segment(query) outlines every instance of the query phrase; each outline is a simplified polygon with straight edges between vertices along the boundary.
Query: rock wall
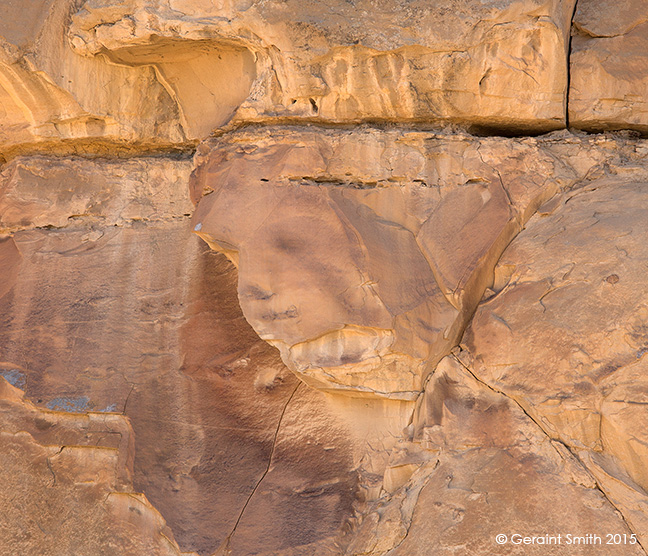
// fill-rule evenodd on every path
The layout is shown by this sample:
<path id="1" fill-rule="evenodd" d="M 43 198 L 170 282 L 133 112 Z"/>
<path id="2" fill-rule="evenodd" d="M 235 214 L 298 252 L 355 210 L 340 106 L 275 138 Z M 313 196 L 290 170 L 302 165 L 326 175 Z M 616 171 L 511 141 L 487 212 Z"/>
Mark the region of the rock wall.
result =
<path id="1" fill-rule="evenodd" d="M 571 59 L 572 78 L 570 84 L 569 119 L 573 126 L 590 131 L 598 131 L 614 129 L 632 129 L 645 133 L 648 120 L 646 114 L 646 66 L 645 50 L 648 37 L 648 14 L 641 3 L 630 0 L 619 2 L 579 0 L 573 23 L 573 33 Z"/>
<path id="2" fill-rule="evenodd" d="M 1 0 L 0 13 L 0 477 L 0 555 L 360 556 L 645 554 L 648 547 L 647 399 L 646 227 L 643 212 L 648 180 L 646 8 L 639 0 L 616 2 L 583 0 L 301 1 L 213 0 Z M 566 536 L 600 535 L 602 545 L 569 542 Z M 552 542 L 515 543 L 516 536 L 554 536 Z"/>

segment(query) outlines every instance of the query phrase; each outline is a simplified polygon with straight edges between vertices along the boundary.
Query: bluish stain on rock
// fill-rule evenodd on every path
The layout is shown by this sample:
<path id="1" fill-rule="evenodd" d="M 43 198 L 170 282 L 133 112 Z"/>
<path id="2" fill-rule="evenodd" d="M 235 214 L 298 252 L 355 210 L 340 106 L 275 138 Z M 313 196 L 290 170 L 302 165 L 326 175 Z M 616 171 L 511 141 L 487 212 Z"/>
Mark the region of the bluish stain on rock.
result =
<path id="1" fill-rule="evenodd" d="M 89 398 L 84 396 L 80 397 L 61 397 L 53 399 L 46 404 L 47 408 L 52 410 L 70 412 L 84 412 L 89 410 Z"/>
<path id="2" fill-rule="evenodd" d="M 0 369 L 0 376 L 4 377 L 11 385 L 17 388 L 23 389 L 25 385 L 26 381 L 25 375 L 17 369 Z"/>

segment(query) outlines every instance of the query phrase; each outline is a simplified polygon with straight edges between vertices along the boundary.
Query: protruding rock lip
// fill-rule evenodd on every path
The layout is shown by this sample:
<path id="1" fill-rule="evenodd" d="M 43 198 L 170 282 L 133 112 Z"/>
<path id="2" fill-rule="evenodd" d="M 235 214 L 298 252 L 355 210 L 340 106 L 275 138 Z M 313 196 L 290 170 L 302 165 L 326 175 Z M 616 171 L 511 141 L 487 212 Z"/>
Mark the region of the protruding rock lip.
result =
<path id="1" fill-rule="evenodd" d="M 570 120 L 570 126 L 571 128 L 593 134 L 602 134 L 608 132 L 624 132 L 628 135 L 638 137 L 648 137 L 648 124 L 638 123 L 634 124 L 625 121 L 621 121 L 611 115 L 609 118 L 602 119 L 594 117 L 590 118 L 582 118 L 582 114 L 578 114 L 580 119 Z"/>
<path id="2" fill-rule="evenodd" d="M 311 7 L 292 6 L 293 27 L 281 28 L 287 14 L 275 5 L 230 3 L 217 10 L 205 7 L 199 15 L 193 6 L 176 3 L 171 10 L 150 10 L 146 0 L 129 5 L 113 6 L 106 2 L 82 4 L 70 23 L 69 41 L 78 54 L 94 56 L 101 54 L 115 63 L 131 65 L 154 64 L 165 86 L 184 112 L 180 85 L 165 77 L 161 66 L 190 60 L 202 51 L 246 50 L 254 59 L 254 75 L 248 91 L 233 110 L 234 122 L 348 124 L 388 122 L 402 124 L 463 125 L 480 132 L 507 135 L 538 134 L 565 127 L 564 95 L 567 85 L 567 40 L 569 29 L 570 2 L 538 2 L 532 8 L 519 1 L 479 8 L 476 12 L 462 12 L 449 17 L 450 30 L 439 27 L 433 8 L 408 10 L 379 7 L 374 17 L 361 10 L 356 15 L 366 29 L 341 30 L 337 19 L 341 13 L 353 16 L 353 7 L 326 5 L 314 20 Z M 389 14 L 387 30 L 371 33 L 372 26 Z M 421 20 L 419 26 L 410 27 L 412 18 Z M 222 126 L 225 121 L 213 123 L 212 129 Z M 533 48 L 519 46 L 530 42 Z"/>
<path id="3" fill-rule="evenodd" d="M 515 152 L 500 150 L 496 139 L 480 139 L 469 135 L 428 132 L 412 129 L 376 128 L 366 125 L 359 128 L 310 128 L 298 126 L 250 126 L 207 141 L 198 148 L 191 186 L 198 204 L 193 219 L 194 232 L 239 267 L 239 295 L 244 314 L 260 336 L 280 350 L 284 362 L 304 381 L 319 388 L 359 396 L 413 399 L 436 364 L 457 342 L 488 287 L 495 294 L 505 288 L 506 276 L 493 277 L 493 269 L 503 250 L 543 202 L 576 179 L 576 171 L 565 178 L 553 175 L 555 160 L 549 151 L 552 140 L 526 139 L 523 143 L 515 142 Z M 317 321 L 317 304 L 305 311 L 300 304 L 309 296 L 303 278 L 289 277 L 297 289 L 299 302 L 292 301 L 282 278 L 285 269 L 269 261 L 270 252 L 257 249 L 262 244 L 301 265 L 301 256 L 315 260 L 319 255 L 311 250 L 297 257 L 301 245 L 319 245 L 299 223 L 300 217 L 305 223 L 312 212 L 315 223 L 325 217 L 356 231 L 340 235 L 340 242 L 359 238 L 358 264 L 375 253 L 385 265 L 389 256 L 383 248 L 362 240 L 362 234 L 385 236 L 380 244 L 414 247 L 418 254 L 406 260 L 426 267 L 431 279 L 411 287 L 426 294 L 430 306 L 400 307 L 389 281 L 382 284 L 369 276 L 377 270 L 368 261 L 366 270 L 359 270 L 365 284 L 373 284 L 362 298 L 376 294 L 381 300 L 382 313 L 370 313 L 363 309 L 328 311 L 323 321 Z M 385 205 L 395 193 L 416 199 L 403 222 Z M 346 331 L 358 331 L 367 349 L 340 348 L 336 339 Z M 434 164 L 443 151 L 460 153 L 453 171 Z M 372 324 L 389 333 L 386 345 L 374 345 Z M 468 243 L 461 261 L 455 256 L 459 239 Z M 296 211 L 291 218 L 278 216 L 284 206 Z M 258 230 L 260 225 L 271 226 L 263 233 L 279 235 L 272 241 Z M 519 156 L 536 172 L 523 172 Z M 417 336 L 425 342 L 425 350 L 418 349 Z M 255 256 L 261 257 L 262 266 L 254 265 Z M 342 256 L 344 245 L 339 244 L 338 255 Z M 318 264 L 334 264 L 324 258 Z M 377 324 L 378 315 L 388 320 Z M 257 274 L 265 267 L 270 274 Z M 327 257 L 336 257 L 334 247 Z M 403 243 L 406 236 L 415 240 Z M 249 217 L 259 211 L 258 219 Z"/>

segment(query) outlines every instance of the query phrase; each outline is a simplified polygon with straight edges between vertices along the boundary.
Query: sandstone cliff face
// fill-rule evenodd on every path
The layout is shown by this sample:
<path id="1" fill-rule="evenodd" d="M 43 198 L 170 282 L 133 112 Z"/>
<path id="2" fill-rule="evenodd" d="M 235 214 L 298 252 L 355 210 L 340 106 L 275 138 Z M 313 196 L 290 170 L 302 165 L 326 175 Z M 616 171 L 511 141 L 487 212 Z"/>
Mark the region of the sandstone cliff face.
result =
<path id="1" fill-rule="evenodd" d="M 391 470 L 415 469 L 410 480 L 388 496 L 382 497 L 367 514 L 346 554 L 379 554 L 402 555 L 434 553 L 445 555 L 460 553 L 484 555 L 511 553 L 495 545 L 494 538 L 498 531 L 512 532 L 533 530 L 539 522 L 545 531 L 616 531 L 629 537 L 633 530 L 598 488 L 595 480 L 575 457 L 560 443 L 550 439 L 515 401 L 478 380 L 455 356 L 443 359 L 422 395 L 408 439 L 404 439 L 393 455 Z M 523 554 L 546 554 L 548 548 L 558 554 L 592 554 L 592 546 L 551 546 L 526 544 Z M 645 554 L 638 544 L 605 547 L 605 554 Z"/>
<path id="2" fill-rule="evenodd" d="M 641 495 L 648 485 L 645 464 L 645 413 L 642 406 L 645 393 L 644 344 L 645 281 L 637 275 L 644 272 L 643 200 L 646 168 L 632 168 L 622 178 L 604 177 L 562 199 L 554 214 L 534 221 L 513 243 L 500 263 L 514 267 L 512 280 L 504 292 L 479 308 L 465 341 L 475 361 L 470 364 L 485 382 L 515 399 L 550 436 L 564 443 L 584 462 L 611 500 L 626 505 L 628 496 L 636 497 L 638 506 L 645 503 Z M 626 519 L 643 535 L 646 530 L 645 515 L 631 510 Z M 513 337 L 525 337 L 525 342 L 516 342 Z"/>
<path id="3" fill-rule="evenodd" d="M 574 36 L 572 41 L 569 116 L 571 123 L 579 128 L 598 131 L 609 129 L 633 129 L 645 132 L 648 124 L 647 107 L 647 62 L 645 54 L 648 37 L 648 14 L 642 3 L 630 0 L 619 2 L 579 0 L 574 19 Z"/>
<path id="4" fill-rule="evenodd" d="M 0 377 L 0 428 L 3 487 L 0 497 L 3 509 L 3 522 L 0 528 L 0 545 L 4 554 L 14 552 L 51 555 L 81 553 L 100 554 L 113 545 L 128 553 L 171 556 L 180 555 L 180 551 L 163 519 L 142 494 L 134 493 L 132 485 L 133 445 L 132 429 L 126 417 L 112 413 L 89 413 L 85 415 L 70 415 L 53 411 L 40 410 L 24 399 L 21 391 Z"/>
<path id="5" fill-rule="evenodd" d="M 552 156 L 552 139 L 518 141 L 368 128 L 358 131 L 300 131 L 286 127 L 233 133 L 201 146 L 192 185 L 195 196 L 214 191 L 202 199 L 193 218 L 194 230 L 214 248 L 226 254 L 239 269 L 239 297 L 246 318 L 262 338 L 279 348 L 284 362 L 307 382 L 318 387 L 415 400 L 427 376 L 457 342 L 486 288 L 493 285 L 493 267 L 502 251 L 540 205 L 561 189 L 575 184 L 579 172 Z"/>
<path id="6" fill-rule="evenodd" d="M 0 6 L 0 459 L 2 472 L 0 553 L 69 555 L 412 556 L 435 554 L 645 554 L 648 547 L 648 490 L 646 420 L 646 227 L 643 215 L 648 169 L 646 130 L 646 7 L 639 1 L 534 0 L 371 2 L 136 0 L 6 0 Z M 564 535 L 561 544 L 512 545 L 512 535 Z M 619 544 L 567 544 L 566 534 L 622 538 Z"/>
<path id="7" fill-rule="evenodd" d="M 87 1 L 73 19 L 70 31 L 72 43 L 78 52 L 90 55 L 106 52 L 109 57 L 137 61 L 148 52 L 144 46 L 154 39 L 172 45 L 174 41 L 212 41 L 220 52 L 237 45 L 255 59 L 256 79 L 238 104 L 245 99 L 237 117 L 246 121 L 282 118 L 302 118 L 320 121 L 345 121 L 393 119 L 457 122 L 497 127 L 506 125 L 533 130 L 553 129 L 563 124 L 566 81 L 566 47 L 574 1 L 547 0 L 470 3 L 447 1 L 431 6 L 423 1 L 404 4 L 390 2 L 350 4 L 346 2 L 217 2 L 208 7 L 191 0 L 121 2 Z M 163 47 L 154 49 L 158 61 L 166 60 Z"/>

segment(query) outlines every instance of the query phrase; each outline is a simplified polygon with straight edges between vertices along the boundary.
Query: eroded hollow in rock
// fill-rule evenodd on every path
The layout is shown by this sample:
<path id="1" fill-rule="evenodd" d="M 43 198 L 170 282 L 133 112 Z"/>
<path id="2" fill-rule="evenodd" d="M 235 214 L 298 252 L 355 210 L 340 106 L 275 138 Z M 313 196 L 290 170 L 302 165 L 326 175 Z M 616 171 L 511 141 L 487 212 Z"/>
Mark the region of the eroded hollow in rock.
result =
<path id="1" fill-rule="evenodd" d="M 645 470 L 648 331 L 645 283 L 645 195 L 648 173 L 646 130 L 646 8 L 639 0 L 364 1 L 316 0 L 47 0 L 24 3 L 9 0 L 0 5 L 0 480 L 0 554 L 115 556 L 369 556 L 488 555 L 515 552 L 512 535 L 552 535 L 552 546 L 524 544 L 525 555 L 645 554 L 648 546 L 648 477 Z M 567 536 L 596 535 L 625 542 L 602 547 L 567 544 Z"/>

